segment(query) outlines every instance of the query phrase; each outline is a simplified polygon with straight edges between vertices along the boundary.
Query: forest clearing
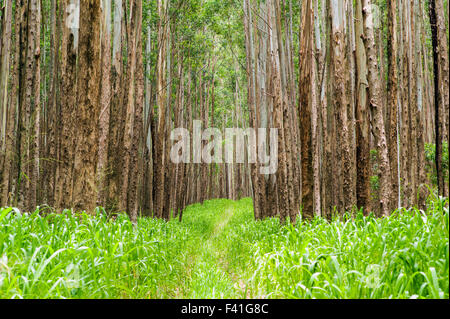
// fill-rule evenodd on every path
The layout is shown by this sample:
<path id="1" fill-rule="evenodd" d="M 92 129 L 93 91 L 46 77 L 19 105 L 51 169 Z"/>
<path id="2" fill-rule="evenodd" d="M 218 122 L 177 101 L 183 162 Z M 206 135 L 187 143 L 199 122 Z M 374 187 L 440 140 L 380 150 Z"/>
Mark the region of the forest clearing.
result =
<path id="1" fill-rule="evenodd" d="M 448 0 L 0 0 L 0 298 L 36 298 L 213 299 L 217 298 L 258 299 L 449 299 L 449 29 Z"/>

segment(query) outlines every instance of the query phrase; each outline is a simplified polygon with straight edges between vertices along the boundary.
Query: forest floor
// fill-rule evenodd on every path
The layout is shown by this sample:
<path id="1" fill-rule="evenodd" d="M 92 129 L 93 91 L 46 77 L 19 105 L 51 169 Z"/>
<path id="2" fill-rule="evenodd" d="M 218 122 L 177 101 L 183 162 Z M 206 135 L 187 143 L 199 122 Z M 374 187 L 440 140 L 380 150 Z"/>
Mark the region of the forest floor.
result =
<path id="1" fill-rule="evenodd" d="M 223 238 L 227 236 L 227 227 L 235 211 L 233 203 L 231 201 L 228 205 L 219 210 L 214 218 L 207 220 L 212 224 L 205 228 L 208 231 L 192 241 L 199 244 L 188 259 L 192 261 L 186 268 L 187 275 L 186 287 L 183 287 L 183 293 L 175 297 L 188 298 L 216 298 L 233 297 L 246 298 L 245 289 L 246 285 L 239 274 L 235 273 L 230 269 L 228 260 L 221 246 Z"/>
<path id="2" fill-rule="evenodd" d="M 449 220 L 448 199 L 431 199 L 426 212 L 413 209 L 396 211 L 390 217 L 381 219 L 359 215 L 353 218 L 341 217 L 328 221 L 318 218 L 310 222 L 282 225 L 275 217 L 256 222 L 253 218 L 252 202 L 249 198 L 236 201 L 221 199 L 208 201 L 186 207 L 181 224 L 177 219 L 166 221 L 141 217 L 134 226 L 126 215 L 120 214 L 114 220 L 101 213 L 96 216 L 66 212 L 62 214 L 23 213 L 11 208 L 0 209 L 0 298 L 449 298 Z"/>
<path id="3" fill-rule="evenodd" d="M 168 291 L 167 295 L 177 298 L 333 298 L 341 298 L 424 297 L 428 294 L 438 298 L 449 295 L 449 286 L 442 281 L 448 279 L 449 266 L 448 247 L 448 234 L 441 233 L 443 241 L 434 249 L 424 242 L 438 242 L 440 225 L 448 228 L 448 202 L 432 208 L 435 202 L 430 203 L 428 214 L 422 215 L 413 209 L 394 215 L 388 219 L 377 219 L 360 216 L 355 219 L 336 219 L 330 223 L 318 218 L 312 223 L 280 226 L 278 219 L 273 218 L 258 222 L 254 221 L 251 214 L 252 210 L 250 198 L 238 202 L 227 200 L 214 200 L 188 207 L 185 213 L 182 225 L 190 230 L 192 236 L 187 245 L 192 247 L 187 255 L 188 262 L 180 275 L 175 295 Z M 438 214 L 438 219 L 429 218 L 441 206 L 445 215 Z M 384 274 L 388 269 L 395 272 L 390 275 Z M 439 223 L 439 227 L 433 227 L 434 222 Z M 431 259 L 425 263 L 424 256 Z M 415 276 L 423 276 L 422 281 Z"/>

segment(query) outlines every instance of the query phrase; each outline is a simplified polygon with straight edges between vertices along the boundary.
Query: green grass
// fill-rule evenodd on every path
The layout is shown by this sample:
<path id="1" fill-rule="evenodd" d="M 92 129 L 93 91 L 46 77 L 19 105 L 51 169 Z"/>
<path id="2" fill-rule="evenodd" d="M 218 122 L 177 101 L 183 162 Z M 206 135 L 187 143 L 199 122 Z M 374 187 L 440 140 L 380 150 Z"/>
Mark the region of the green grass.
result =
<path id="1" fill-rule="evenodd" d="M 257 222 L 253 220 L 251 199 L 244 199 L 236 202 L 228 200 L 213 200 L 186 208 L 183 222 L 140 218 L 136 226 L 132 224 L 126 215 L 118 215 L 115 221 L 99 213 L 95 217 L 84 214 L 41 214 L 37 211 L 29 215 L 10 208 L 0 209 L 0 298 L 277 298 L 449 298 L 449 220 L 448 201 L 441 199 L 431 201 L 426 212 L 413 209 L 395 211 L 391 217 L 378 219 L 359 215 L 353 219 L 342 217 L 329 222 L 319 218 L 311 222 L 301 222 L 296 225 L 280 225 L 278 219 L 272 218 Z"/>

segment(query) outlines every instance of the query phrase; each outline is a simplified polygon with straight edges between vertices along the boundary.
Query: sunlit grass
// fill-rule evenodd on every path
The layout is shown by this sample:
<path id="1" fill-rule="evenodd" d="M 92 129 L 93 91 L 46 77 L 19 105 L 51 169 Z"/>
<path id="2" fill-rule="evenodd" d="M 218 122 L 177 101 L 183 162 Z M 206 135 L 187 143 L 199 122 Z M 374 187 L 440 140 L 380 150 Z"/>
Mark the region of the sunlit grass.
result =
<path id="1" fill-rule="evenodd" d="M 235 220 L 229 225 L 230 230 L 227 234 L 227 242 L 231 242 L 229 253 L 231 258 L 235 263 L 234 268 L 247 274 L 250 289 L 252 297 L 281 298 L 449 298 L 449 223 L 448 202 L 442 199 L 433 202 L 425 213 L 416 209 L 400 209 L 387 218 L 378 219 L 359 215 L 354 219 L 346 218 L 336 218 L 330 223 L 318 217 L 312 223 L 306 222 L 280 227 L 276 219 L 269 219 L 262 222 L 243 223 L 245 214 L 237 215 Z"/>
<path id="2" fill-rule="evenodd" d="M 449 222 L 448 201 L 439 198 L 431 202 L 427 211 L 399 209 L 388 218 L 378 219 L 359 215 L 354 218 L 336 218 L 331 223 L 319 218 L 311 222 L 301 222 L 296 225 L 280 225 L 276 218 L 254 222 L 250 198 L 236 202 L 225 200 L 213 200 L 186 208 L 183 222 L 140 218 L 134 226 L 125 214 L 120 215 L 114 220 L 98 212 L 96 216 L 66 212 L 61 214 L 23 213 L 11 208 L 0 209 L 0 298 L 7 298 L 265 298 L 449 298 Z"/>

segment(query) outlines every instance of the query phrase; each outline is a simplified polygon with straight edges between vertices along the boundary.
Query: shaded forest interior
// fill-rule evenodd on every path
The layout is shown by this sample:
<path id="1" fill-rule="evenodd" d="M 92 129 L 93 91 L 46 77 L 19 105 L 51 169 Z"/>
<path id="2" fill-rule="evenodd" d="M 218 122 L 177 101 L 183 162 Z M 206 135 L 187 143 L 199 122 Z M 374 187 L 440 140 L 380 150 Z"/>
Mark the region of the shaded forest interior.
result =
<path id="1" fill-rule="evenodd" d="M 126 211 L 134 221 L 140 215 L 162 218 L 182 217 L 182 211 L 188 205 L 210 199 L 252 197 L 255 219 L 273 216 L 294 221 L 300 212 L 308 220 L 317 215 L 330 218 L 333 213 L 359 210 L 385 217 L 398 207 L 424 207 L 430 192 L 448 197 L 449 71 L 448 1 L 438 0 L 38 0 L 1 0 L 0 19 L 0 206 L 15 206 L 28 212 L 44 206 L 60 211 L 70 208 L 92 212 L 100 205 L 108 211 Z M 268 175 L 259 174 L 260 163 L 251 163 L 248 159 L 257 149 L 244 149 L 244 163 L 171 163 L 172 129 L 182 127 L 192 132 L 194 120 L 201 120 L 203 128 L 216 127 L 223 131 L 226 127 L 277 129 L 278 171 Z"/>

